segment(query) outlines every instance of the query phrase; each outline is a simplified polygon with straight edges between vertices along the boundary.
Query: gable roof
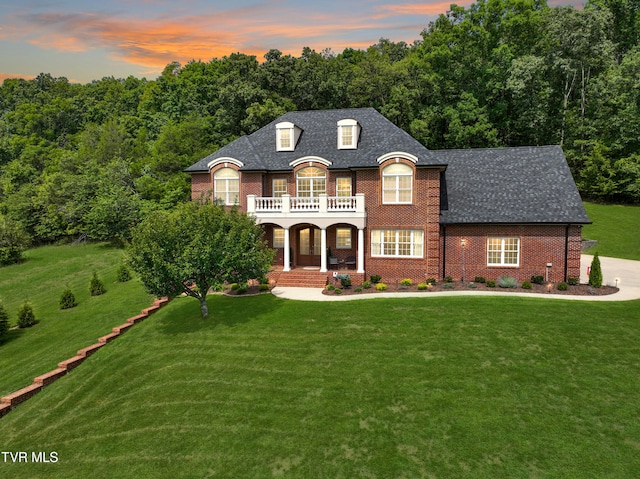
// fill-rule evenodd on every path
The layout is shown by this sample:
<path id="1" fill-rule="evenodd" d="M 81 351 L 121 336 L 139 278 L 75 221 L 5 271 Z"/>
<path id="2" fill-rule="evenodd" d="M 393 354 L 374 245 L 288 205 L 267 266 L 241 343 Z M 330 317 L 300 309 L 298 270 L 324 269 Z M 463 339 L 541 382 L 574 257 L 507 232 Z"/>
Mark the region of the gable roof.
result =
<path id="1" fill-rule="evenodd" d="M 442 184 L 441 224 L 514 223 L 566 223 L 585 224 L 590 223 L 561 147 L 557 146 L 526 147 L 431 151 L 448 165 Z"/>
<path id="2" fill-rule="evenodd" d="M 240 138 L 218 150 L 185 170 L 189 173 L 205 172 L 209 171 L 209 163 L 221 158 L 235 158 L 243 163 L 241 171 L 292 171 L 291 162 L 309 156 L 322 158 L 331 162 L 329 169 L 340 169 L 378 167 L 377 159 L 383 155 L 399 151 L 408 153 L 418 158 L 417 166 L 445 166 L 432 152 L 373 108 L 346 109 L 306 111 L 297 111 L 289 112 L 262 128 L 251 134 Z M 357 149 L 342 150 L 337 148 L 337 122 L 345 119 L 354 119 L 360 124 L 361 130 Z M 275 125 L 282 122 L 290 122 L 303 130 L 294 151 L 276 151 L 276 130 Z"/>

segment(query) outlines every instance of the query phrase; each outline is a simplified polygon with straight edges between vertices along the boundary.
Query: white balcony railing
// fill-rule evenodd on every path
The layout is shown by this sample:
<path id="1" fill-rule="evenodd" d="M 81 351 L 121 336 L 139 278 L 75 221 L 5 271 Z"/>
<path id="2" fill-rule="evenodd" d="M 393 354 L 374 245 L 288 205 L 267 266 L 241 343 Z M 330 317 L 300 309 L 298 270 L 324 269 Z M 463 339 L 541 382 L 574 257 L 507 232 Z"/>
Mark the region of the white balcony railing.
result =
<path id="1" fill-rule="evenodd" d="M 320 195 L 314 198 L 302 197 L 294 197 L 285 194 L 281 197 L 258 197 L 254 195 L 248 195 L 247 210 L 250 213 L 260 214 L 281 213 L 351 213 L 364 213 L 365 209 L 364 200 L 364 194 L 356 194 L 355 196 L 343 197 L 329 197 L 326 195 Z"/>

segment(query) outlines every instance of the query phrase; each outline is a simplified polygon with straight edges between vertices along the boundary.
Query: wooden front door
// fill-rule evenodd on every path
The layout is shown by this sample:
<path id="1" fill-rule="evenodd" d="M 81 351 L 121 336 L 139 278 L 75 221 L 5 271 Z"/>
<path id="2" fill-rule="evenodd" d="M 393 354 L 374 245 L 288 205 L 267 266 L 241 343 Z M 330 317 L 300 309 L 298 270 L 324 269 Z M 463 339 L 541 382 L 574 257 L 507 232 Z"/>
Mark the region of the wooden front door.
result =
<path id="1" fill-rule="evenodd" d="M 321 260 L 321 231 L 317 228 L 310 227 L 308 228 L 300 229 L 298 233 L 298 264 L 302 266 L 320 266 Z"/>

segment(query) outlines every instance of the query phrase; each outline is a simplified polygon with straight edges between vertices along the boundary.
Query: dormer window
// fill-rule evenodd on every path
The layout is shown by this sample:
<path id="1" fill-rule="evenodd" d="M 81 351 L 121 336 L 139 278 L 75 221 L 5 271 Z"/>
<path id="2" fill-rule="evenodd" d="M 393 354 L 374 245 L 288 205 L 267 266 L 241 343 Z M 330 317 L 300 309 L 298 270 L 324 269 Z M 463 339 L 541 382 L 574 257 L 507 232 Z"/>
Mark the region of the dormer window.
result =
<path id="1" fill-rule="evenodd" d="M 276 147 L 277 151 L 294 151 L 302 130 L 291 122 L 281 122 L 276 125 Z"/>
<path id="2" fill-rule="evenodd" d="M 350 119 L 339 120 L 337 124 L 338 142 L 338 149 L 356 149 L 358 143 L 360 131 L 360 126 L 356 120 Z"/>

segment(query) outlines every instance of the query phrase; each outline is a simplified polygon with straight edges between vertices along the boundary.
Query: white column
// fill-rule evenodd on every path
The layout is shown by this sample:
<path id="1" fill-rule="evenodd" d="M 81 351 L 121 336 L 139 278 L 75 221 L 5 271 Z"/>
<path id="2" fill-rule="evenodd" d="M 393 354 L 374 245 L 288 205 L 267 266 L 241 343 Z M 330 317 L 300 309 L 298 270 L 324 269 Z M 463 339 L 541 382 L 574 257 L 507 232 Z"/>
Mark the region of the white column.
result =
<path id="1" fill-rule="evenodd" d="M 255 213 L 256 211 L 256 195 L 248 195 L 247 198 L 247 212 L 248 214 Z"/>
<path id="2" fill-rule="evenodd" d="M 287 194 L 283 194 L 282 197 L 282 213 L 290 213 L 291 209 L 291 195 Z"/>
<path id="3" fill-rule="evenodd" d="M 319 212 L 322 213 L 327 213 L 328 209 L 328 196 L 325 194 L 320 194 L 319 197 Z"/>
<path id="4" fill-rule="evenodd" d="M 290 271 L 290 242 L 289 235 L 290 229 L 288 228 L 284 228 L 284 266 L 283 271 L 288 272 L 286 271 Z"/>
<path id="5" fill-rule="evenodd" d="M 327 232 L 326 228 L 321 228 L 321 261 L 320 272 L 327 272 Z"/>
<path id="6" fill-rule="evenodd" d="M 358 250 L 357 269 L 357 273 L 364 273 L 364 245 L 365 247 L 364 240 L 364 229 L 359 228 L 358 231 L 358 247 L 357 245 Z"/>

